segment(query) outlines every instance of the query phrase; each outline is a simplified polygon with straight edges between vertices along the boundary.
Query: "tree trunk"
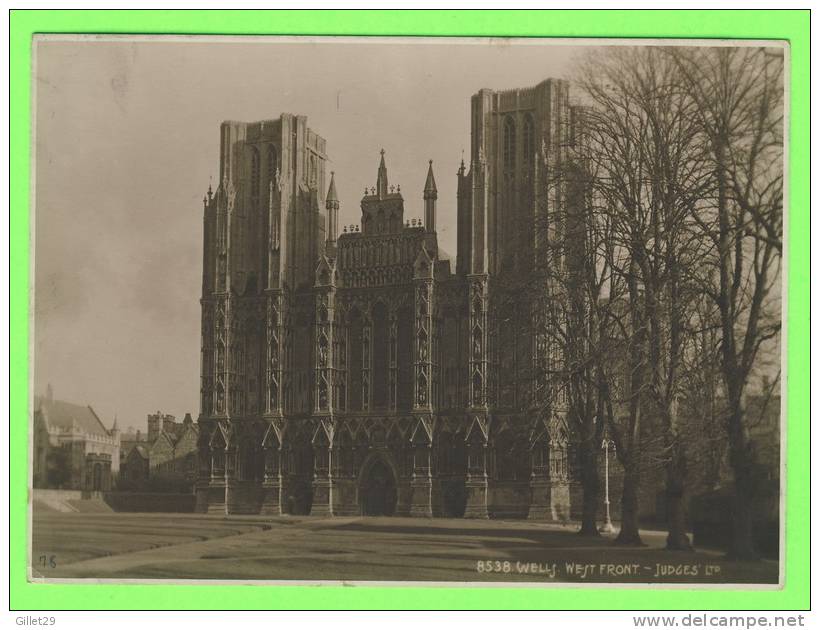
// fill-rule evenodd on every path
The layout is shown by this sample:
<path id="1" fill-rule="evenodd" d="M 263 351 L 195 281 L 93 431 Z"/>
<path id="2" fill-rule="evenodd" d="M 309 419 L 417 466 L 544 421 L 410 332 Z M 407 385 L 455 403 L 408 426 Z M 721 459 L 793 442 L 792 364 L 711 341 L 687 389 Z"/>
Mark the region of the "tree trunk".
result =
<path id="1" fill-rule="evenodd" d="M 744 416 L 742 404 L 742 396 L 748 373 L 742 360 L 738 360 L 738 349 L 750 341 L 751 326 L 758 324 L 753 319 L 746 323 L 746 337 L 740 342 L 735 335 L 736 314 L 734 298 L 732 294 L 732 269 L 729 253 L 734 236 L 730 226 L 731 215 L 727 200 L 726 163 L 725 152 L 728 142 L 722 135 L 716 145 L 716 154 L 718 185 L 718 210 L 721 264 L 720 269 L 720 307 L 722 331 L 723 374 L 728 396 L 730 414 L 728 426 L 730 461 L 734 474 L 735 486 L 732 515 L 733 534 L 728 555 L 735 559 L 758 559 L 754 546 L 751 502 L 754 495 L 752 473 L 753 457 L 749 450 L 744 430 Z M 742 261 L 736 261 L 735 266 L 740 265 Z"/>
<path id="2" fill-rule="evenodd" d="M 753 503 L 755 492 L 755 482 L 752 472 L 754 465 L 753 456 L 743 435 L 742 426 L 742 410 L 738 402 L 730 422 L 730 462 L 733 468 L 735 483 L 732 510 L 732 537 L 729 548 L 728 557 L 737 560 L 759 560 L 759 556 L 755 549 L 753 529 Z"/>
<path id="3" fill-rule="evenodd" d="M 581 527 L 579 534 L 583 536 L 600 536 L 597 523 L 597 518 L 599 505 L 600 485 L 598 470 L 598 456 L 597 450 L 588 440 L 581 443 L 581 474 L 583 495 Z"/>
<path id="4" fill-rule="evenodd" d="M 756 561 L 761 558 L 755 548 L 753 521 L 753 509 L 752 505 L 753 493 L 749 487 L 743 487 L 751 484 L 736 482 L 732 514 L 732 537 L 729 548 L 728 557 L 733 560 Z"/>
<path id="5" fill-rule="evenodd" d="M 686 531 L 685 489 L 686 467 L 685 457 L 676 443 L 671 450 L 670 460 L 667 466 L 666 492 L 668 527 L 668 534 L 666 544 L 666 550 L 679 550 L 692 551 L 692 546 Z"/>
<path id="6" fill-rule="evenodd" d="M 635 470 L 624 470 L 621 506 L 621 525 L 620 530 L 615 540 L 616 544 L 631 545 L 643 545 L 640 535 L 638 514 L 639 510 L 638 502 L 639 476 Z"/>

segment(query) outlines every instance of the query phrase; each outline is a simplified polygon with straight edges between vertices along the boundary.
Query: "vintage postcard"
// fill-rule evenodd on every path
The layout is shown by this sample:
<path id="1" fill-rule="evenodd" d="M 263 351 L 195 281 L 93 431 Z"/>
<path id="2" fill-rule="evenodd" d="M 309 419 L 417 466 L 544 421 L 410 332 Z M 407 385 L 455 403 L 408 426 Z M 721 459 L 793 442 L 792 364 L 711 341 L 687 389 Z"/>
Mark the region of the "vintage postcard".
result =
<path id="1" fill-rule="evenodd" d="M 41 36 L 33 40 L 32 379 L 30 581 L 226 581 L 544 585 L 779 586 L 783 572 L 782 319 L 788 44 L 771 41 L 738 41 L 112 36 Z"/>

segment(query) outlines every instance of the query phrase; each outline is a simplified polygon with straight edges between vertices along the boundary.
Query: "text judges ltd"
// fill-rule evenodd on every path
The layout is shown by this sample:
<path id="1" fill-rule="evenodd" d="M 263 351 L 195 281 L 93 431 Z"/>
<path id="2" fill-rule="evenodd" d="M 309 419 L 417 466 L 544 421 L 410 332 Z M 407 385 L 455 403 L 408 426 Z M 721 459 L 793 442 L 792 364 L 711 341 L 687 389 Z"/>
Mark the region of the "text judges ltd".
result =
<path id="1" fill-rule="evenodd" d="M 722 570 L 718 564 L 664 564 L 642 565 L 638 563 L 553 563 L 492 560 L 478 560 L 475 569 L 480 573 L 493 573 L 508 574 L 513 573 L 539 575 L 553 579 L 559 576 L 577 579 L 604 579 L 616 577 L 636 577 L 657 578 L 686 576 L 693 577 L 718 575 Z"/>

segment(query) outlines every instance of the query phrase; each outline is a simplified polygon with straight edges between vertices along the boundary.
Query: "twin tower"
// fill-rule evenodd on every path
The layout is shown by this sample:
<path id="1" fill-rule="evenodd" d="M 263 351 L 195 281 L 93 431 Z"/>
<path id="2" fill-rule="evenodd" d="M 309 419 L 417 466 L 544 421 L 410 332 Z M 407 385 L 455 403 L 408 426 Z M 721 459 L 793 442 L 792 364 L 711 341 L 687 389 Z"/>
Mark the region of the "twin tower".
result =
<path id="1" fill-rule="evenodd" d="M 535 303 L 523 297 L 513 304 L 504 295 L 505 278 L 531 271 L 549 229 L 555 237 L 561 189 L 545 183 L 572 154 L 574 112 L 566 82 L 550 79 L 532 88 L 503 91 L 481 90 L 471 98 L 471 160 L 459 167 L 455 215 L 458 230 L 456 267 L 438 246 L 436 234 L 437 192 L 431 161 L 423 191 L 424 221 L 406 221 L 401 187 L 390 185 L 383 150 L 375 185 L 364 190 L 360 225 L 338 231 L 339 200 L 332 172 L 326 181 L 327 142 L 308 127 L 306 117 L 289 115 L 257 123 L 224 122 L 221 128 L 219 186 L 205 195 L 202 306 L 201 399 L 197 504 L 200 511 L 237 513 L 394 514 L 433 516 L 567 518 L 572 506 L 566 459 L 567 432 L 561 405 L 538 398 L 531 368 L 546 350 Z"/>

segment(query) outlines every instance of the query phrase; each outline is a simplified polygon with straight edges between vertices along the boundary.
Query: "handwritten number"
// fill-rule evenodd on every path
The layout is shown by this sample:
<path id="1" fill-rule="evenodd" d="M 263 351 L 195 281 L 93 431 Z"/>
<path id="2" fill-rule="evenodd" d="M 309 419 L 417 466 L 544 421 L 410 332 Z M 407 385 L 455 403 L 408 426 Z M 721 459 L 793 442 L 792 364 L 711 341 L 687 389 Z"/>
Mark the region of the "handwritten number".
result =
<path id="1" fill-rule="evenodd" d="M 44 567 L 56 568 L 57 564 L 56 563 L 56 556 L 54 555 L 49 556 L 45 555 L 41 555 L 39 558 L 39 563 Z"/>

